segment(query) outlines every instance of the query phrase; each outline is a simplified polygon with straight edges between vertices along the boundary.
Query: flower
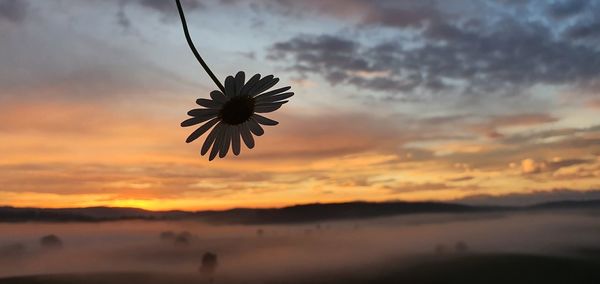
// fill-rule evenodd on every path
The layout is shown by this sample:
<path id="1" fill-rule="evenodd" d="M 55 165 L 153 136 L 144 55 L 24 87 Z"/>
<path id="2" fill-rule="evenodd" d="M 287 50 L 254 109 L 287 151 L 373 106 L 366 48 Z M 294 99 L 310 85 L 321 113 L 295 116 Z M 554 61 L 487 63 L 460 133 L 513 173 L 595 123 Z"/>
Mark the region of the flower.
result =
<path id="1" fill-rule="evenodd" d="M 196 103 L 204 108 L 193 109 L 187 113 L 192 117 L 180 123 L 183 128 L 206 122 L 188 136 L 186 142 L 189 143 L 195 140 L 212 128 L 201 148 L 201 155 L 205 155 L 212 148 L 208 160 L 213 160 L 217 155 L 221 158 L 225 157 L 231 147 L 234 155 L 239 155 L 241 148 L 240 136 L 250 150 L 255 146 L 253 135 L 260 136 L 265 133 L 261 125 L 273 126 L 279 123 L 259 114 L 272 112 L 280 108 L 295 93 L 287 91 L 292 88 L 288 86 L 269 91 L 268 90 L 278 83 L 279 79 L 271 75 L 261 78 L 260 74 L 254 75 L 245 83 L 245 73 L 241 71 L 234 76 L 228 76 L 225 81 L 224 92 L 215 90 L 210 93 L 211 99 L 197 98 Z"/>

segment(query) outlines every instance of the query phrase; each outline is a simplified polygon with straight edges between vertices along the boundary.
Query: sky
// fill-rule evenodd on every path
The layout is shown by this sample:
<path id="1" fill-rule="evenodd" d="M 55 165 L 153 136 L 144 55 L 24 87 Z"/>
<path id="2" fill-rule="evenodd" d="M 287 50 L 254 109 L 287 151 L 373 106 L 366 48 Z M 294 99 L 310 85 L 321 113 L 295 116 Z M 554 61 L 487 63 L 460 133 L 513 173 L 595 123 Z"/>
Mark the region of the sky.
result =
<path id="1" fill-rule="evenodd" d="M 199 154 L 202 138 L 188 145 L 184 142 L 191 129 L 178 126 L 198 98 L 208 98 L 210 91 L 217 89 L 195 60 L 184 39 L 174 1 L 162 0 L 0 0 L 0 204 L 14 206 L 57 207 L 130 206 L 156 210 L 177 209 L 190 210 L 282 206 L 300 203 L 353 201 L 426 200 L 452 201 L 480 196 L 578 194 L 600 190 L 600 2 L 592 0 L 550 1 L 484 0 L 415 1 L 367 0 L 229 0 L 183 1 L 193 41 L 220 80 L 239 71 L 277 76 L 296 93 L 289 103 L 270 116 L 281 124 L 266 128 L 253 150 L 243 149 L 241 155 L 210 161 Z"/>

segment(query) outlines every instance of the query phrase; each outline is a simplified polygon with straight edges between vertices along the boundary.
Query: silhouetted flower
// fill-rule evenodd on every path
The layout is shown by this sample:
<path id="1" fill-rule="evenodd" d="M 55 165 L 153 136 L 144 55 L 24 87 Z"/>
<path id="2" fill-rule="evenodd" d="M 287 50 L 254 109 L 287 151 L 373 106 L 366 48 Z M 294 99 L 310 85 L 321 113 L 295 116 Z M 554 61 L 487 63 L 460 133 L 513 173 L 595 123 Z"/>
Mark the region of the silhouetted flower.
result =
<path id="1" fill-rule="evenodd" d="M 187 113 L 193 117 L 182 122 L 180 126 L 185 127 L 205 123 L 188 136 L 186 142 L 190 143 L 212 128 L 201 149 L 201 154 L 205 155 L 212 148 L 208 160 L 213 160 L 218 154 L 220 158 L 225 157 L 230 147 L 235 155 L 239 155 L 241 148 L 241 137 L 249 149 L 254 148 L 254 139 L 252 135 L 260 136 L 265 132 L 260 125 L 275 125 L 279 123 L 257 113 L 270 113 L 280 108 L 293 93 L 288 91 L 291 87 L 285 87 L 270 91 L 267 91 L 277 84 L 279 79 L 271 75 L 262 78 L 258 73 L 245 83 L 245 73 L 241 71 L 236 74 L 235 78 L 229 75 L 226 79 L 224 86 L 210 69 L 195 47 L 189 32 L 182 5 L 180 0 L 175 0 L 178 10 L 186 40 L 192 52 L 200 64 L 219 89 L 210 93 L 211 99 L 197 99 L 197 104 L 206 108 L 194 109 Z"/>
<path id="2" fill-rule="evenodd" d="M 265 133 L 261 125 L 273 126 L 279 123 L 259 114 L 272 112 L 280 108 L 295 93 L 287 92 L 291 87 L 284 87 L 269 91 L 268 90 L 277 84 L 279 79 L 271 75 L 262 78 L 258 73 L 245 82 L 245 73 L 240 70 L 235 77 L 229 76 L 225 79 L 224 93 L 218 90 L 212 91 L 210 95 L 211 99 L 197 99 L 196 103 L 204 108 L 193 109 L 187 113 L 192 117 L 182 122 L 180 126 L 185 127 L 196 125 L 205 122 L 205 123 L 188 136 L 186 142 L 189 143 L 195 140 L 212 128 L 201 149 L 201 154 L 205 155 L 212 148 L 208 160 L 213 160 L 218 154 L 220 158 L 225 157 L 231 147 L 233 154 L 239 155 L 241 148 L 240 137 L 250 150 L 255 146 L 253 135 L 260 136 Z"/>

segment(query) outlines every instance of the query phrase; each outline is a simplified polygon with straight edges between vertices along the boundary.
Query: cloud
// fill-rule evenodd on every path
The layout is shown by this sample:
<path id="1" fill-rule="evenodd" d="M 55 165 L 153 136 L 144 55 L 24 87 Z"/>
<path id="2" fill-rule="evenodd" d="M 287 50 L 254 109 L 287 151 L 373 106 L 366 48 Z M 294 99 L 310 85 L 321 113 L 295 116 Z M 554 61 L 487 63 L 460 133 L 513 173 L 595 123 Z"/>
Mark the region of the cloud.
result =
<path id="1" fill-rule="evenodd" d="M 491 116 L 489 123 L 497 127 L 514 126 L 525 126 L 543 124 L 557 121 L 558 119 L 548 114 L 540 113 L 523 113 L 525 114 L 511 115 L 499 115 Z"/>
<path id="2" fill-rule="evenodd" d="M 340 34 L 300 35 L 276 43 L 271 46 L 269 58 L 276 61 L 285 62 L 289 69 L 300 74 L 317 74 L 323 76 L 332 85 L 349 84 L 361 89 L 392 93 L 402 93 L 424 91 L 432 92 L 447 91 L 483 95 L 498 93 L 507 94 L 519 93 L 540 84 L 555 85 L 577 85 L 600 76 L 600 52 L 596 46 L 575 44 L 569 38 L 556 37 L 553 28 L 541 22 L 525 22 L 515 16 L 502 16 L 496 11 L 489 20 L 483 19 L 473 20 L 466 16 L 440 16 L 435 13 L 426 13 L 425 20 L 415 20 L 410 23 L 422 23 L 413 38 L 400 34 L 392 39 L 374 39 L 368 43 L 356 36 L 352 37 Z M 401 12 L 391 8 L 385 11 L 400 19 Z M 380 24 L 386 24 L 386 20 L 381 20 Z M 600 30 L 589 27 L 589 31 Z"/>
<path id="3" fill-rule="evenodd" d="M 566 30 L 565 34 L 572 39 L 598 39 L 600 36 L 600 16 L 596 15 L 594 18 L 583 20 L 573 25 Z"/>
<path id="4" fill-rule="evenodd" d="M 528 158 L 521 161 L 521 172 L 525 174 L 528 174 L 537 173 L 546 168 L 546 163 L 542 162 L 539 163 L 532 159 Z"/>
<path id="5" fill-rule="evenodd" d="M 600 109 L 600 99 L 592 99 L 586 102 L 586 106 L 587 106 L 594 109 Z"/>
<path id="6" fill-rule="evenodd" d="M 25 33 L 15 29 L 9 29 L 2 33 L 2 43 L 0 47 L 0 85 L 0 99 L 10 97 L 16 98 L 47 97 L 72 99 L 97 100 L 107 99 L 127 93 L 137 92 L 147 94 L 166 89 L 172 90 L 178 86 L 196 86 L 198 85 L 182 78 L 177 72 L 169 70 L 156 64 L 134 48 L 124 47 L 117 47 L 109 42 L 75 32 L 66 33 L 59 25 L 48 25 L 43 28 L 34 28 Z M 44 47 L 41 52 L 40 46 Z"/>
<path id="7" fill-rule="evenodd" d="M 418 2 L 405 0 L 395 1 L 374 1 L 352 0 L 331 0 L 327 1 L 311 0 L 300 1 L 288 0 L 270 0 L 265 1 L 232 1 L 235 2 L 251 2 L 256 9 L 284 15 L 288 17 L 310 17 L 314 18 L 315 15 L 347 21 L 352 21 L 362 26 L 377 26 L 418 28 L 442 16 L 434 1 L 422 1 Z"/>
<path id="8" fill-rule="evenodd" d="M 318 160 L 347 155 L 369 152 L 389 153 L 405 142 L 416 138 L 411 136 L 419 134 L 409 131 L 402 131 L 394 126 L 389 126 L 390 117 L 376 118 L 364 113 L 354 112 L 345 112 L 340 110 L 308 116 L 292 113 L 281 117 L 277 132 L 261 140 L 255 151 L 248 153 L 249 158 L 263 160 L 285 160 L 289 161 L 302 160 Z M 267 148 L 260 147 L 263 143 L 271 146 Z M 301 133 L 297 129 L 302 129 Z"/>
<path id="9" fill-rule="evenodd" d="M 378 7 L 369 1 L 355 0 L 331 0 L 327 1 L 311 0 L 300 1 L 288 0 L 269 0 L 249 1 L 237 0 L 223 1 L 220 2 L 231 4 L 249 3 L 255 10 L 264 11 L 275 14 L 283 15 L 286 17 L 313 17 L 314 19 L 315 14 L 327 17 L 332 17 L 342 19 L 347 19 L 356 18 L 363 19 L 367 15 L 373 15 Z"/>
<path id="10" fill-rule="evenodd" d="M 51 193 L 64 195 L 97 194 L 126 196 L 140 198 L 170 198 L 181 197 L 190 192 L 201 192 L 209 195 L 218 192 L 229 192 L 234 190 L 233 186 L 243 181 L 249 184 L 256 181 L 269 179 L 270 175 L 259 177 L 252 177 L 253 173 L 247 173 L 230 178 L 236 172 L 216 169 L 203 169 L 199 166 L 183 164 L 171 164 L 155 163 L 151 165 L 143 165 L 117 162 L 113 163 L 97 162 L 60 162 L 8 164 L 0 165 L 1 173 L 4 183 L 2 191 L 7 192 Z M 204 184 L 198 184 L 201 180 Z"/>
<path id="11" fill-rule="evenodd" d="M 396 1 L 396 3 L 388 2 L 387 5 L 374 5 L 374 11 L 369 14 L 364 18 L 363 22 L 367 24 L 397 27 L 404 27 L 419 28 L 431 22 L 436 21 L 442 16 L 440 11 L 433 5 L 431 1 L 424 1 L 421 3 L 416 3 L 413 1 Z"/>
<path id="12" fill-rule="evenodd" d="M 288 68 L 301 74 L 310 73 L 321 74 L 331 85 L 348 84 L 364 89 L 394 93 L 414 91 L 420 89 L 435 91 L 446 89 L 461 88 L 462 92 L 482 94 L 532 87 L 537 84 L 573 84 L 593 78 L 600 74 L 600 52 L 591 48 L 573 45 L 567 42 L 555 42 L 549 31 L 542 27 L 511 27 L 507 25 L 499 25 L 503 30 L 489 31 L 490 34 L 465 33 L 459 37 L 447 39 L 446 44 L 426 43 L 423 47 L 409 48 L 395 42 L 383 42 L 371 47 L 340 36 L 327 35 L 313 36 L 306 35 L 295 37 L 288 41 L 276 43 L 272 46 L 270 58 L 274 60 L 293 62 Z M 377 74 L 373 76 L 364 76 L 365 73 Z"/>
<path id="13" fill-rule="evenodd" d="M 565 167 L 568 167 L 581 164 L 591 163 L 592 161 L 584 159 L 567 159 L 555 158 L 551 160 L 539 161 L 529 158 L 528 158 L 521 161 L 521 172 L 524 174 L 534 174 L 544 172 L 553 172 Z"/>
<path id="14" fill-rule="evenodd" d="M 444 183 L 424 183 L 420 184 L 410 183 L 405 183 L 392 186 L 385 186 L 391 193 L 400 193 L 413 192 L 430 191 L 445 190 L 454 188 Z"/>
<path id="15" fill-rule="evenodd" d="M 27 12 L 28 4 L 26 0 L 0 0 L 0 21 L 5 20 L 14 23 L 18 23 L 22 22 L 25 18 Z"/>
<path id="16" fill-rule="evenodd" d="M 123 3 L 120 5 L 116 15 L 117 23 L 126 30 L 128 30 L 132 25 L 131 21 L 125 12 L 124 6 L 124 2 L 120 2 Z"/>
<path id="17" fill-rule="evenodd" d="M 166 15 L 177 15 L 177 9 L 174 1 L 154 0 L 138 0 L 137 2 L 143 7 L 151 9 L 157 11 Z M 200 1 L 196 0 L 182 0 L 182 7 L 186 10 L 192 11 L 198 9 L 204 8 L 204 5 Z"/>
<path id="18" fill-rule="evenodd" d="M 90 106 L 67 103 L 60 104 L 54 103 L 37 103 L 29 101 L 30 102 L 6 103 L 0 107 L 0 120 L 4 121 L 0 127 L 0 133 L 9 133 L 13 134 L 25 132 L 35 132 L 45 134 L 50 134 L 50 133 L 63 135 L 68 134 L 81 134 L 93 132 L 99 132 L 99 128 L 105 129 L 104 125 L 115 125 L 118 121 L 115 116 L 122 116 L 114 112 L 110 112 L 97 106 Z"/>
<path id="19" fill-rule="evenodd" d="M 586 0 L 570 0 L 566 1 L 562 0 L 563 1 L 557 1 L 550 4 L 547 9 L 550 16 L 555 18 L 560 19 L 576 15 L 582 12 L 588 5 L 590 1 Z"/>
<path id="20" fill-rule="evenodd" d="M 468 181 L 473 179 L 476 177 L 470 176 L 462 176 L 460 177 L 447 179 L 447 181 L 452 182 L 457 182 Z"/>
<path id="21" fill-rule="evenodd" d="M 499 132 L 499 128 L 515 127 L 522 126 L 536 126 L 541 124 L 545 124 L 558 121 L 557 118 L 545 113 L 524 113 L 520 114 L 494 115 L 488 117 L 486 121 L 473 125 L 471 128 L 477 132 L 482 134 L 489 138 L 495 139 L 504 137 L 504 135 Z"/>
<path id="22" fill-rule="evenodd" d="M 585 179 L 592 179 L 600 177 L 600 163 L 593 163 L 589 162 L 584 164 L 573 166 L 566 167 L 562 167 L 558 169 L 552 173 L 552 178 L 556 180 L 565 180 L 569 181 Z"/>
<path id="23" fill-rule="evenodd" d="M 564 168 L 566 163 L 584 164 L 589 163 L 594 163 L 595 155 L 598 155 L 600 142 L 598 138 L 598 127 L 588 127 L 590 128 L 572 129 L 568 128 L 540 131 L 528 131 L 512 134 L 508 134 L 503 138 L 484 141 L 479 142 L 485 147 L 482 151 L 474 152 L 453 152 L 438 158 L 436 161 L 453 164 L 457 163 L 468 165 L 472 171 L 474 169 L 488 171 L 505 171 L 508 164 L 515 163 L 515 168 L 521 173 L 523 160 L 531 159 L 532 161 L 526 162 L 525 171 L 530 172 L 535 172 L 539 174 L 528 173 L 521 176 L 527 179 L 537 179 L 542 178 L 550 180 L 554 171 L 560 166 Z M 540 170 L 544 166 L 544 171 Z"/>
<path id="24" fill-rule="evenodd" d="M 590 127 L 582 128 L 558 128 L 546 130 L 540 130 L 531 132 L 523 133 L 519 133 L 508 136 L 503 139 L 503 143 L 510 144 L 521 144 L 521 145 L 529 143 L 537 144 L 546 141 L 559 141 L 576 137 L 583 135 L 587 133 L 592 133 L 596 132 L 600 130 L 600 125 Z"/>

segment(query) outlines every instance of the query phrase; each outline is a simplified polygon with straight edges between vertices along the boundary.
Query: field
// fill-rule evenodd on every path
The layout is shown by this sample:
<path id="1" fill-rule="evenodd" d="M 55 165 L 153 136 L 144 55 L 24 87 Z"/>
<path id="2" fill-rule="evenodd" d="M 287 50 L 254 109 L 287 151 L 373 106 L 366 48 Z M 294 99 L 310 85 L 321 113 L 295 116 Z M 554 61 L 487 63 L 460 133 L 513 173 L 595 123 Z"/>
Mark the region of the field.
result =
<path id="1" fill-rule="evenodd" d="M 253 226 L 245 225 L 216 225 L 187 221 L 133 221 L 86 223 L 26 223 L 0 224 L 2 252 L 0 263 L 0 283 L 210 283 L 359 283 L 600 283 L 600 223 L 596 210 L 495 214 L 433 214 L 306 224 Z M 218 255 L 218 263 L 213 273 L 201 272 L 203 256 L 207 251 Z M 49 248 L 39 243 L 39 237 L 52 233 L 61 239 L 61 247 Z"/>

